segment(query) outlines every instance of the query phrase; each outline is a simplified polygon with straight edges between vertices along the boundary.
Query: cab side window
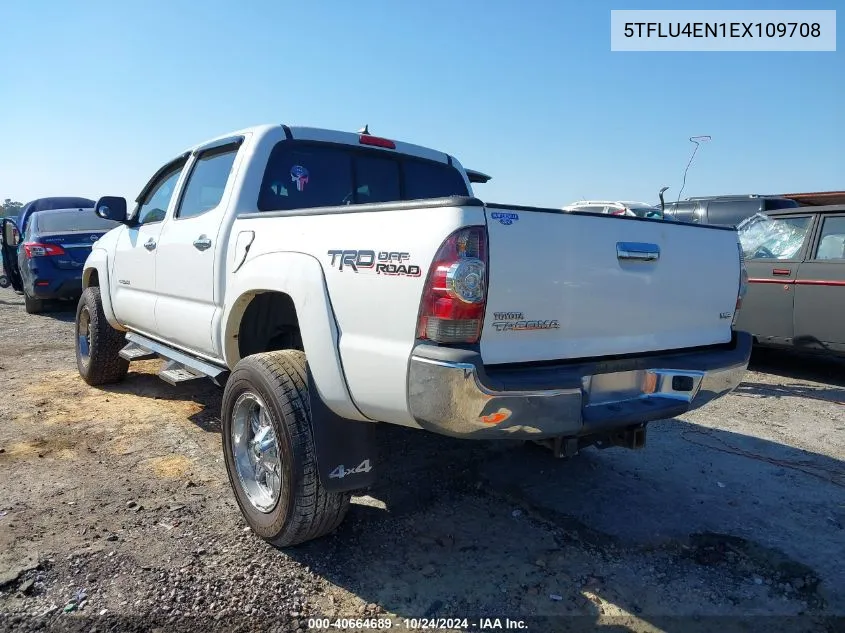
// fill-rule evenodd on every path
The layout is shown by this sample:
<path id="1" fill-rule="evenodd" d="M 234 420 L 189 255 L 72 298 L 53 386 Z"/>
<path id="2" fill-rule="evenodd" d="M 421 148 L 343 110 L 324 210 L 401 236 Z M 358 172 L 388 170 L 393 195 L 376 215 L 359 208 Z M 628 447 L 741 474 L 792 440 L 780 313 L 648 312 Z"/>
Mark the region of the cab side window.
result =
<path id="1" fill-rule="evenodd" d="M 191 171 L 176 216 L 180 218 L 188 218 L 200 215 L 218 206 L 223 196 L 238 149 L 238 145 L 229 145 L 205 152 L 199 156 Z"/>
<path id="2" fill-rule="evenodd" d="M 133 215 L 138 218 L 138 224 L 149 224 L 163 221 L 172 198 L 175 192 L 176 186 L 185 163 L 182 162 L 174 165 L 162 174 L 154 185 L 149 189 Z"/>
<path id="3" fill-rule="evenodd" d="M 824 218 L 820 237 L 815 256 L 815 260 L 838 260 L 845 259 L 845 216 L 831 217 Z"/>

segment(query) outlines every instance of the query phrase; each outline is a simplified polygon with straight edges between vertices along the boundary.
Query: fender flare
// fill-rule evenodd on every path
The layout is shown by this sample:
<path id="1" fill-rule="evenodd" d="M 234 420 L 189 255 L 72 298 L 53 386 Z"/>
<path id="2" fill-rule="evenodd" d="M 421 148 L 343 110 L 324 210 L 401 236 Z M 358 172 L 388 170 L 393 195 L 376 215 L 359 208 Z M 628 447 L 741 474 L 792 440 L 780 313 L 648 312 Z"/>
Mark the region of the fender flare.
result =
<path id="1" fill-rule="evenodd" d="M 222 340 L 218 342 L 227 366 L 233 368 L 240 359 L 238 335 L 242 318 L 249 303 L 257 295 L 266 292 L 280 292 L 288 295 L 293 301 L 308 362 L 308 381 L 312 431 L 315 447 L 318 474 L 325 489 L 334 492 L 362 489 L 375 481 L 376 470 L 372 465 L 376 459 L 375 423 L 364 416 L 356 407 L 347 386 L 338 347 L 339 336 L 322 267 L 317 259 L 307 254 L 295 252 L 276 252 L 258 255 L 246 261 L 236 272 L 229 275 L 226 290 L 227 298 L 218 332 L 222 332 Z M 371 465 L 364 470 L 359 467 L 365 463 Z"/>
<path id="2" fill-rule="evenodd" d="M 341 417 L 352 420 L 369 421 L 356 407 L 347 386 L 338 347 L 339 336 L 322 267 L 318 260 L 311 255 L 295 252 L 274 252 L 257 255 L 249 259 L 233 274 L 229 275 L 226 288 L 226 298 L 222 318 L 220 349 L 227 366 L 233 368 L 240 359 L 237 335 L 244 312 L 253 297 L 264 292 L 277 292 L 287 294 L 292 299 L 297 313 L 302 341 L 308 357 L 308 362 L 319 396 L 330 410 Z"/>
<path id="3" fill-rule="evenodd" d="M 110 292 L 110 284 L 108 260 L 108 254 L 105 249 L 93 248 L 85 262 L 82 279 L 82 286 L 83 290 L 89 287 L 92 275 L 96 271 L 101 291 L 101 298 L 103 309 L 107 322 L 115 329 L 121 331 L 127 331 L 125 327 L 118 322 L 113 309 Z"/>

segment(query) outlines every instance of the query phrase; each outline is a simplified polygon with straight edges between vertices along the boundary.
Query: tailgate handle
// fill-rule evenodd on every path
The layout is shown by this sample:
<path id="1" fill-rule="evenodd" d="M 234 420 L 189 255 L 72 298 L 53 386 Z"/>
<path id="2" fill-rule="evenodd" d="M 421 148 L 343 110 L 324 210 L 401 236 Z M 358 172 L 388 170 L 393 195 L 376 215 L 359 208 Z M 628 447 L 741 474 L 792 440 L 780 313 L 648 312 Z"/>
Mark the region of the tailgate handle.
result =
<path id="1" fill-rule="evenodd" d="M 621 260 L 628 260 L 651 261 L 658 260 L 660 255 L 660 249 L 657 244 L 633 242 L 617 242 L 616 246 L 617 250 L 617 258 Z"/>

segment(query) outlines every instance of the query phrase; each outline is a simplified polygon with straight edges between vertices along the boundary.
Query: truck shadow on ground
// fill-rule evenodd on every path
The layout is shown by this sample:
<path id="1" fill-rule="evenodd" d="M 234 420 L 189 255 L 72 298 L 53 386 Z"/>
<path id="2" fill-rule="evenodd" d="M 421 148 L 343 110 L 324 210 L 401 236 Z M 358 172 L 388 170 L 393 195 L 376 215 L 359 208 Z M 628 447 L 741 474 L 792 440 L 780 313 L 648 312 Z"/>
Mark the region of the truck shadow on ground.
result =
<path id="1" fill-rule="evenodd" d="M 471 615 L 509 617 L 532 615 L 567 617 L 549 621 L 549 631 L 566 629 L 576 616 L 614 615 L 659 624 L 649 613 L 683 616 L 686 631 L 694 625 L 690 614 L 710 613 L 737 616 L 755 611 L 789 614 L 823 611 L 829 596 L 845 596 L 845 573 L 835 564 L 845 526 L 845 467 L 840 460 L 750 436 L 707 428 L 676 419 L 653 424 L 649 448 L 643 451 L 588 450 L 572 460 L 555 460 L 538 446 L 509 447 L 463 442 L 404 429 L 386 429 L 381 435 L 381 480 L 367 497 L 355 504 L 337 534 L 284 552 L 367 602 L 406 617 Z M 730 620 L 718 625 L 731 631 Z"/>
<path id="2" fill-rule="evenodd" d="M 749 370 L 770 374 L 782 377 L 819 382 L 829 385 L 833 385 L 845 388 L 845 358 L 809 354 L 785 350 L 761 348 L 755 348 L 752 355 Z"/>
<path id="3" fill-rule="evenodd" d="M 787 397 L 798 397 L 818 400 L 840 405 L 845 405 L 845 387 L 822 388 L 814 387 L 803 384 L 775 384 L 745 381 L 736 389 L 736 393 L 747 396 L 780 398 Z"/>
<path id="4" fill-rule="evenodd" d="M 845 530 L 845 466 L 840 459 L 757 437 L 673 419 L 650 424 L 647 449 L 640 451 L 588 449 L 574 459 L 556 460 L 545 450 L 532 444 L 459 440 L 399 427 L 378 428 L 379 480 L 373 488 L 356 496 L 346 522 L 331 536 L 280 552 L 268 547 L 268 555 L 293 558 L 362 601 L 403 617 L 482 617 L 551 616 L 530 630 L 563 630 L 595 623 L 605 617 L 632 618 L 633 625 L 615 623 L 616 631 L 639 630 L 637 622 L 663 626 L 654 613 L 683 617 L 667 630 L 693 628 L 692 614 L 715 613 L 733 617 L 719 622 L 719 629 L 747 623 L 740 615 L 757 611 L 786 614 L 845 612 L 845 573 L 837 563 Z M 193 400 L 204 408 L 190 419 L 206 431 L 219 432 L 220 390 L 206 380 L 170 387 L 152 373 L 132 372 L 124 383 L 106 389 L 154 399 Z M 325 614 L 356 615 L 358 607 L 338 600 L 324 603 Z M 752 384 L 747 391 L 767 387 Z"/>
<path id="5" fill-rule="evenodd" d="M 713 613 L 734 616 L 718 622 L 721 630 L 749 623 L 738 616 L 760 610 L 783 614 L 845 612 L 845 573 L 838 564 L 845 527 L 845 465 L 838 459 L 756 437 L 673 419 L 650 424 L 648 448 L 642 451 L 588 449 L 572 460 L 555 460 L 542 448 L 514 443 L 458 440 L 398 427 L 380 426 L 378 437 L 380 479 L 375 487 L 356 498 L 345 523 L 331 536 L 283 552 L 267 547 L 270 556 L 290 557 L 361 600 L 403 617 L 550 617 L 531 626 L 531 631 L 587 629 L 611 615 L 609 631 L 642 630 L 642 622 L 670 630 L 707 630 L 708 619 L 692 622 L 690 614 Z M 205 380 L 170 387 L 139 363 L 123 383 L 104 389 L 108 391 L 161 400 L 193 400 L 203 408 L 190 419 L 208 432 L 218 432 L 221 390 Z M 360 607 L 339 601 L 322 604 L 326 614 L 356 616 Z M 657 613 L 682 617 L 670 627 Z M 771 386 L 750 384 L 748 391 Z M 766 631 L 775 625 L 764 618 Z"/>

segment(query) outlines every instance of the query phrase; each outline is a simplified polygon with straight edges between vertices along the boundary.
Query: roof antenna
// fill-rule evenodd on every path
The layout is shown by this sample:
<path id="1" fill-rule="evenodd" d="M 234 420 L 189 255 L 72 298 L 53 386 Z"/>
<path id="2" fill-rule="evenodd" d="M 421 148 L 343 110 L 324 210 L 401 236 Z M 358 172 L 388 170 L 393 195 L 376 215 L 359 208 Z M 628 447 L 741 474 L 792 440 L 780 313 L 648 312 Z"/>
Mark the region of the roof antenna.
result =
<path id="1" fill-rule="evenodd" d="M 358 134 L 363 135 L 370 135 L 368 128 L 368 124 L 365 124 L 365 126 L 357 131 Z"/>
<path id="2" fill-rule="evenodd" d="M 689 138 L 689 141 L 696 145 L 689 160 L 684 172 L 682 187 L 680 188 L 677 200 L 678 202 L 684 189 L 688 170 L 697 151 L 701 143 L 710 141 L 712 136 L 706 135 L 702 135 L 700 136 L 694 136 Z"/>

